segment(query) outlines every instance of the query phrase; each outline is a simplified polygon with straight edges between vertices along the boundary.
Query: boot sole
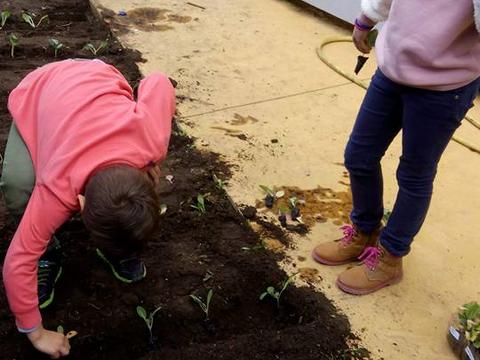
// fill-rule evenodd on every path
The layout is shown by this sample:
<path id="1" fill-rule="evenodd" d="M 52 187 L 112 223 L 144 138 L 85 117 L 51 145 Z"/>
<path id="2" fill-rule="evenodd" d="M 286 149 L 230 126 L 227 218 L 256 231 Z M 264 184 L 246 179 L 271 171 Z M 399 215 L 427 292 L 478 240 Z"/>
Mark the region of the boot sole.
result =
<path id="1" fill-rule="evenodd" d="M 146 277 L 146 270 L 145 266 L 144 269 L 143 273 L 139 279 L 128 279 L 124 277 L 123 277 L 119 274 L 118 273 L 113 265 L 99 249 L 97 247 L 96 252 L 97 256 L 104 261 L 105 264 L 108 265 L 111 271 L 116 278 L 121 281 L 128 284 L 134 283 L 138 282 L 142 280 Z"/>
<path id="2" fill-rule="evenodd" d="M 56 277 L 54 282 L 54 286 L 51 293 L 50 294 L 49 298 L 45 301 L 43 303 L 39 304 L 39 308 L 42 309 L 44 309 L 48 307 L 53 302 L 54 298 L 55 290 L 55 286 L 57 282 L 61 276 L 64 268 L 60 267 L 59 271 Z"/>
<path id="3" fill-rule="evenodd" d="M 401 275 L 396 278 L 384 283 L 380 284 L 377 286 L 373 288 L 368 289 L 358 289 L 352 288 L 348 286 L 343 283 L 338 279 L 337 278 L 336 284 L 339 289 L 346 293 L 353 295 L 365 295 L 370 294 L 388 286 L 398 284 L 403 278 L 403 272 Z"/>
<path id="4" fill-rule="evenodd" d="M 339 262 L 335 262 L 327 260 L 321 257 L 313 250 L 311 254 L 312 258 L 317 262 L 324 265 L 333 266 L 338 266 L 348 264 L 356 261 L 356 259 L 352 259 Z"/>

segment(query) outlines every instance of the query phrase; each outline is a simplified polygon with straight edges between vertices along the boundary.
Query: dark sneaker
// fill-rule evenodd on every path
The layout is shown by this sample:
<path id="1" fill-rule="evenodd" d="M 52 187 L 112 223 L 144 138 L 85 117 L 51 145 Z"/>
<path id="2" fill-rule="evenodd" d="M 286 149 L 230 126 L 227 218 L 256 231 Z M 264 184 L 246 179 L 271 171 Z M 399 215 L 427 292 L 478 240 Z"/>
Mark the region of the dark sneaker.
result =
<path id="1" fill-rule="evenodd" d="M 55 285 L 62 273 L 62 268 L 59 261 L 45 260 L 40 260 L 38 264 L 38 273 L 37 277 L 38 283 L 38 293 L 39 305 L 40 309 L 44 309 L 52 303 L 54 298 L 54 291 Z"/>
<path id="2" fill-rule="evenodd" d="M 124 259 L 117 260 L 112 258 L 108 258 L 103 252 L 98 249 L 95 250 L 97 254 L 110 268 L 115 277 L 121 281 L 127 283 L 132 283 L 137 282 L 145 278 L 146 274 L 146 268 L 144 263 L 139 259 L 135 257 Z"/>

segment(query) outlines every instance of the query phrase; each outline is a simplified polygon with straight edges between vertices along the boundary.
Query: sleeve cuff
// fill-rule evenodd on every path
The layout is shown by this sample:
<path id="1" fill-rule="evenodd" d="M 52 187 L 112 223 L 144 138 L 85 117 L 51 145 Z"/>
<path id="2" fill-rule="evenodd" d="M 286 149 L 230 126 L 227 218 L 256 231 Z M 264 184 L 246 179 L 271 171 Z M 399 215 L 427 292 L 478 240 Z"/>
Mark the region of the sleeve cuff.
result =
<path id="1" fill-rule="evenodd" d="M 370 19 L 375 22 L 379 22 L 387 20 L 391 5 L 391 0 L 361 0 L 361 6 L 363 14 Z"/>
<path id="2" fill-rule="evenodd" d="M 30 333 L 34 331 L 41 325 L 42 321 L 41 315 L 39 310 L 37 307 L 28 312 L 22 313 L 15 313 L 16 321 L 16 325 L 19 332 L 24 333 Z"/>
<path id="3" fill-rule="evenodd" d="M 39 328 L 39 325 L 35 326 L 31 328 L 26 328 L 28 329 L 17 327 L 17 328 L 20 333 L 28 334 L 33 332 Z"/>

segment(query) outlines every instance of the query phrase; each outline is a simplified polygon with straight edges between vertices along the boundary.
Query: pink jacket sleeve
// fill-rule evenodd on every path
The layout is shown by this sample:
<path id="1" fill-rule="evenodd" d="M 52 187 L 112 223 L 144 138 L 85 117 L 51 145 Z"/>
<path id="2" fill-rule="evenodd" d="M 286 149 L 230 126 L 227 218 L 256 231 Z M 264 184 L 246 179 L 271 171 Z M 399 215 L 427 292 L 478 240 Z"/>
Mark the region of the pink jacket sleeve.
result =
<path id="1" fill-rule="evenodd" d="M 148 122 L 145 137 L 155 144 L 155 151 L 159 156 L 158 161 L 163 160 L 166 156 L 171 133 L 172 119 L 175 113 L 176 103 L 175 90 L 167 76 L 159 73 L 155 73 L 147 77 L 141 81 L 138 90 L 136 111 L 142 114 L 142 117 Z"/>
<path id="2" fill-rule="evenodd" d="M 35 328 L 41 324 L 41 315 L 38 307 L 37 286 L 37 262 L 46 249 L 50 239 L 56 230 L 68 219 L 70 212 L 48 189 L 37 185 L 34 189 L 25 212 L 7 252 L 3 268 L 3 279 L 9 304 L 11 309 L 15 316 L 17 326 L 21 331 Z"/>

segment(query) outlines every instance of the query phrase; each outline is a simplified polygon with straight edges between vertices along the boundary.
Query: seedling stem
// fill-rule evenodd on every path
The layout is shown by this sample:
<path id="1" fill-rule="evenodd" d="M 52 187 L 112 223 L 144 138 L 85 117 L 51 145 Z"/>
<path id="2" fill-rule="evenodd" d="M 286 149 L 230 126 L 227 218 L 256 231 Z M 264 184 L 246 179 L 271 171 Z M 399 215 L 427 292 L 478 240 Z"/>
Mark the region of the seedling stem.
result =
<path id="1" fill-rule="evenodd" d="M 213 289 L 209 289 L 208 293 L 207 294 L 206 302 L 204 302 L 202 298 L 198 296 L 191 294 L 190 297 L 201 309 L 205 314 L 205 321 L 209 321 L 209 309 L 212 297 L 213 297 Z"/>

